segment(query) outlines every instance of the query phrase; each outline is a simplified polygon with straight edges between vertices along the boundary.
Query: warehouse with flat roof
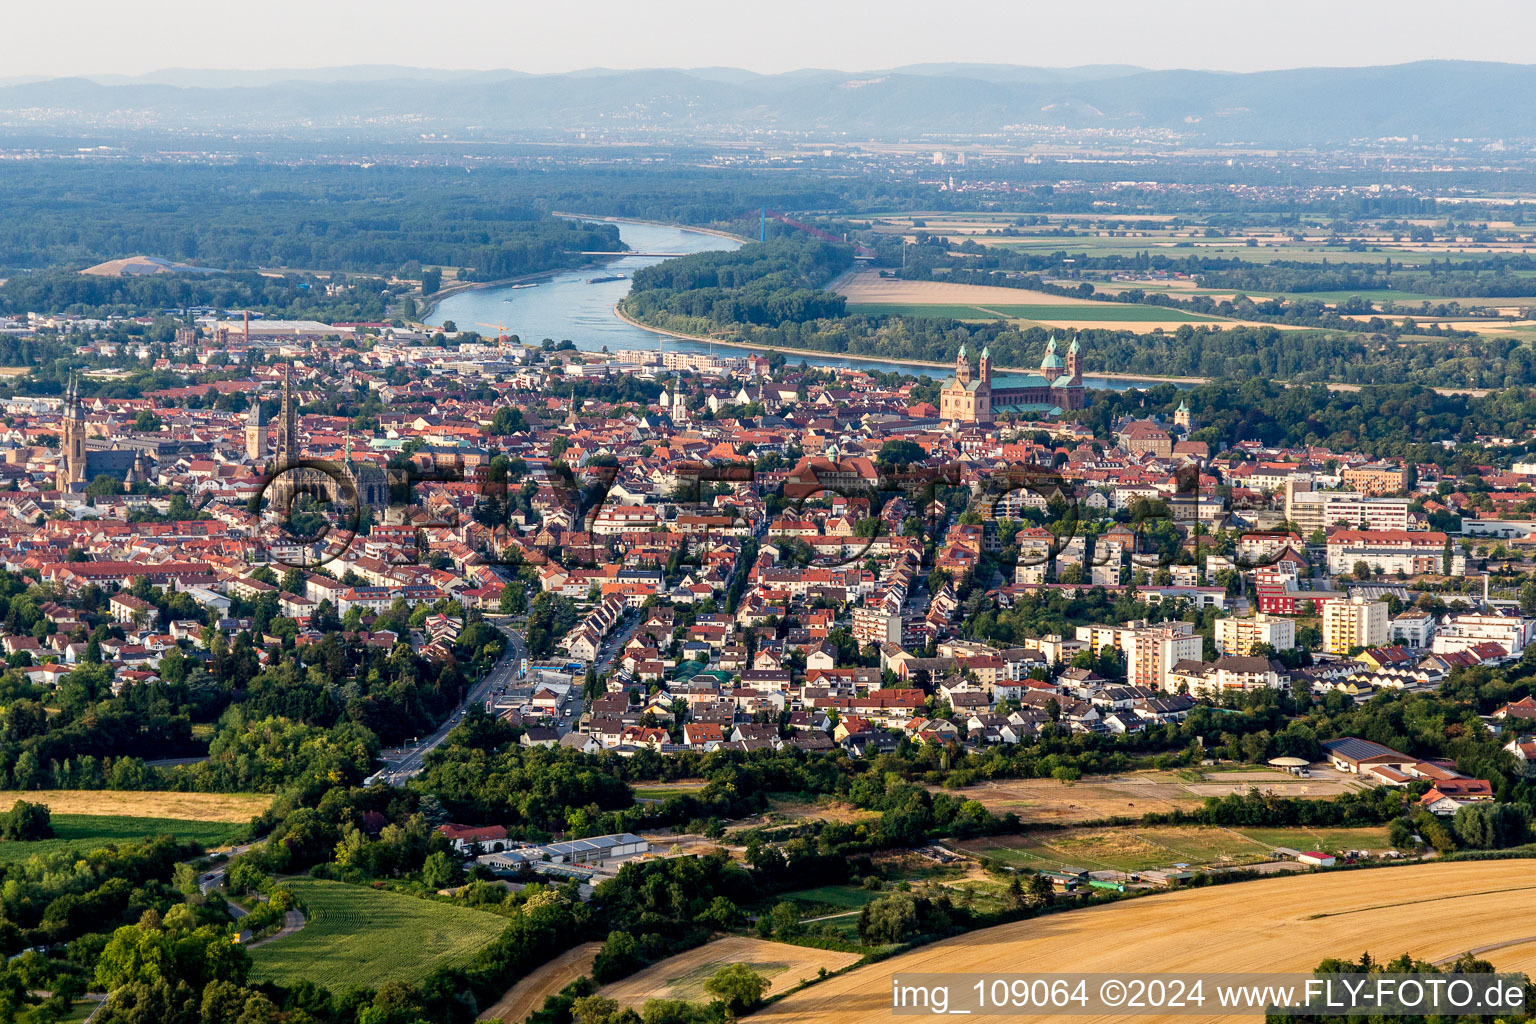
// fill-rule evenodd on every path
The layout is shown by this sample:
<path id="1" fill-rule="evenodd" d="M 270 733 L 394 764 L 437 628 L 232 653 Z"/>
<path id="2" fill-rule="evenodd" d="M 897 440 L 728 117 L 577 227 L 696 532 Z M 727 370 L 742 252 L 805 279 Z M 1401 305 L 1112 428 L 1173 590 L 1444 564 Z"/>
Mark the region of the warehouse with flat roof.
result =
<path id="1" fill-rule="evenodd" d="M 650 845 L 647 840 L 631 833 L 623 833 L 537 845 L 525 846 L 481 857 L 481 862 L 492 868 L 514 870 L 523 865 L 532 866 L 542 864 L 593 866 L 613 861 L 623 860 L 650 853 Z"/>

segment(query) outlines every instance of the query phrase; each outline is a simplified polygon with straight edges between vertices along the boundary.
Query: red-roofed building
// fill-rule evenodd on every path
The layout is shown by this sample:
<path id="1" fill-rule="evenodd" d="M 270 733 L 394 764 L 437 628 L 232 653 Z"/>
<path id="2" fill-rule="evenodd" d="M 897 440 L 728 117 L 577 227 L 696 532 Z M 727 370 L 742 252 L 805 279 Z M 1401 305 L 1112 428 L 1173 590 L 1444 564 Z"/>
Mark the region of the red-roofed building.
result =
<path id="1" fill-rule="evenodd" d="M 449 823 L 437 827 L 436 832 L 448 838 L 458 853 L 469 854 L 476 845 L 489 852 L 498 852 L 506 847 L 507 831 L 504 826 L 467 826 Z"/>

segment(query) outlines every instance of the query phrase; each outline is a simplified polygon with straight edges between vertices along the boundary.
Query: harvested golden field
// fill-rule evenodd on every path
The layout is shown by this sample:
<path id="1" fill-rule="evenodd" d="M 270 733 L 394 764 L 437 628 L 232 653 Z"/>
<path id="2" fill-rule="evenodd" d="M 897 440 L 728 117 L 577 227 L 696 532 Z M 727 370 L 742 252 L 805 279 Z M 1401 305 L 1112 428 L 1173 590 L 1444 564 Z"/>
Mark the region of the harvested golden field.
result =
<path id="1" fill-rule="evenodd" d="M 1096 329 L 1109 329 L 1137 334 L 1148 334 L 1157 332 L 1170 333 L 1183 325 L 1177 322 L 1161 321 L 1118 321 L 1108 322 L 1081 320 L 1064 317 L 1059 319 L 1023 319 L 1018 321 L 1022 325 L 1053 328 L 1066 331 Z M 1230 320 L 1226 321 L 1214 321 L 1209 321 L 1223 326 L 1242 325 L 1252 325 L 1245 321 Z M 1193 326 L 1202 326 L 1198 322 Z"/>
<path id="2" fill-rule="evenodd" d="M 1536 939 L 1526 941 L 1516 942 L 1478 954 L 1493 963 L 1499 971 L 1520 972 L 1536 976 Z"/>
<path id="3" fill-rule="evenodd" d="M 518 1024 L 543 1005 L 548 996 L 556 994 L 567 985 L 590 971 L 596 955 L 602 944 L 598 942 L 585 943 L 565 952 L 526 975 L 510 988 L 499 1001 L 478 1016 L 480 1020 L 499 1021 L 503 1024 Z"/>
<path id="4" fill-rule="evenodd" d="M 1008 864 L 1038 870 L 1058 870 L 1067 865 L 1094 870 L 1136 872 L 1183 863 L 1201 865 L 1244 864 L 1267 860 L 1272 847 L 1232 830 L 1194 826 L 1118 827 L 1052 830 L 1008 836 L 989 837 L 953 844 L 966 852 L 997 859 Z"/>
<path id="5" fill-rule="evenodd" d="M 162 791 L 49 790 L 45 791 L 0 791 L 0 808 L 8 809 L 19 799 L 46 804 L 54 813 L 179 819 L 193 821 L 211 821 L 245 823 L 266 810 L 273 798 L 267 794 L 229 794 Z"/>
<path id="6" fill-rule="evenodd" d="M 1116 816 L 1137 817 L 1147 813 L 1192 808 L 1207 797 L 1246 793 L 1251 787 L 1289 797 L 1322 799 L 1334 797 L 1362 785 L 1356 780 L 1331 770 L 1315 769 L 1312 778 L 1300 779 L 1272 770 L 1257 769 L 1238 771 L 1211 771 L 1185 778 L 1185 773 L 1153 771 L 1086 777 L 1073 783 L 1049 779 L 1017 779 L 990 781 L 957 790 L 941 790 L 956 796 L 977 800 L 995 814 L 1016 813 L 1023 821 L 1066 822 L 1094 821 Z"/>
<path id="7" fill-rule="evenodd" d="M 1026 821 L 1072 822 L 1097 820 L 1117 816 L 1138 816 L 1151 812 L 1163 812 L 1194 806 L 1201 799 L 1185 791 L 1181 782 L 1172 773 L 1150 772 L 1115 776 L 1090 777 L 1071 783 L 1050 779 L 1019 779 L 991 781 L 956 790 L 942 790 L 954 796 L 977 800 L 996 815 L 1014 813 Z"/>
<path id="8" fill-rule="evenodd" d="M 855 270 L 843 274 L 826 286 L 827 290 L 841 293 L 852 303 L 967 305 L 995 303 L 1008 305 L 1027 304 L 1052 305 L 1100 305 L 1089 300 L 1059 296 L 1039 291 L 938 281 L 912 281 L 880 277 L 877 270 Z"/>
<path id="9" fill-rule="evenodd" d="M 1405 953 L 1435 961 L 1472 948 L 1531 935 L 1531 924 L 1509 908 L 1527 904 L 1536 894 L 1529 861 L 1510 860 L 1427 864 L 1346 872 L 1290 875 L 1217 887 L 1170 892 L 986 929 L 927 946 L 794 993 L 753 1016 L 759 1024 L 873 1024 L 890 1020 L 890 977 L 900 973 L 1207 972 L 1307 972 L 1326 957 L 1357 957 L 1366 949 L 1379 960 Z M 1216 1017 L 1139 1017 L 1138 1021 L 1242 1019 Z M 1511 961 L 1527 954 L 1528 947 L 1511 947 Z M 1119 1019 L 1106 1016 L 1073 1018 L 1082 1021 Z"/>
<path id="10" fill-rule="evenodd" d="M 857 954 L 823 950 L 735 935 L 719 939 L 659 962 L 629 977 L 602 987 L 597 994 L 638 1009 L 651 998 L 686 999 L 705 999 L 703 984 L 721 967 L 733 963 L 745 963 L 769 980 L 769 994 L 796 986 L 801 981 L 815 978 L 820 967 L 833 971 L 853 964 L 862 958 Z"/>

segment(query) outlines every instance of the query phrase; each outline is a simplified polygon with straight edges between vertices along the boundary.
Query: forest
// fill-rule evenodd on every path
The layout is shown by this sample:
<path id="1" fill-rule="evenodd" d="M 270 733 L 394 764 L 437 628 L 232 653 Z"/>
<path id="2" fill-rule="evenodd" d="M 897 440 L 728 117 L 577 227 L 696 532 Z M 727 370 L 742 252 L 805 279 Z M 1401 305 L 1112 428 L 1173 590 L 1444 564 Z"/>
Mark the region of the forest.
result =
<path id="1" fill-rule="evenodd" d="M 824 290 L 822 286 L 853 264 L 851 248 L 815 240 L 777 239 L 736 250 L 706 252 L 671 260 L 636 271 L 632 290 L 623 302 L 627 313 L 645 321 L 659 316 L 702 319 L 722 328 L 740 324 L 767 326 L 843 316 L 846 300 L 840 295 Z"/>
<path id="2" fill-rule="evenodd" d="M 377 279 L 348 280 L 339 275 L 328 280 L 305 274 L 264 275 L 253 272 L 218 274 L 160 274 L 140 277 L 83 275 L 71 270 L 49 270 L 15 276 L 0 284 L 0 314 L 22 315 L 29 311 L 45 311 L 101 317 L 113 314 L 134 315 L 147 311 L 210 307 L 220 310 L 247 310 L 275 318 L 320 319 L 326 322 L 378 321 L 386 318 L 387 302 Z"/>
<path id="3" fill-rule="evenodd" d="M 461 170 L 342 166 L 293 167 L 245 162 L 234 166 L 50 164 L 17 163 L 0 180 L 0 204 L 8 213 L 0 223 L 1 272 L 87 265 L 140 253 L 220 269 L 286 268 L 390 274 L 421 265 L 464 267 L 472 280 L 488 280 L 582 264 L 580 251 L 621 249 L 617 227 L 553 217 L 537 204 L 538 190 L 531 179 L 508 172 L 471 176 Z"/>
<path id="4" fill-rule="evenodd" d="M 1221 452 L 1240 439 L 1256 439 L 1269 446 L 1293 448 L 1314 445 L 1341 451 L 1360 451 L 1378 457 L 1394 457 L 1417 463 L 1435 463 L 1461 474 L 1475 472 L 1474 466 L 1488 461 L 1488 453 L 1475 443 L 1478 437 L 1520 437 L 1536 412 L 1536 395 L 1527 387 L 1513 387 L 1476 396 L 1441 393 L 1420 384 L 1385 384 L 1352 391 L 1332 390 L 1320 385 L 1289 387 L 1271 380 L 1250 379 L 1241 381 L 1219 381 L 1188 388 L 1160 385 L 1154 388 L 1096 392 L 1086 408 L 1071 415 L 1105 437 L 1120 416 L 1170 418 L 1179 405 L 1187 402 L 1198 422 L 1190 438 L 1209 443 L 1213 452 Z M 1504 453 L 1518 455 L 1522 448 L 1518 444 Z M 1457 447 L 1447 448 L 1442 441 L 1456 442 Z"/>

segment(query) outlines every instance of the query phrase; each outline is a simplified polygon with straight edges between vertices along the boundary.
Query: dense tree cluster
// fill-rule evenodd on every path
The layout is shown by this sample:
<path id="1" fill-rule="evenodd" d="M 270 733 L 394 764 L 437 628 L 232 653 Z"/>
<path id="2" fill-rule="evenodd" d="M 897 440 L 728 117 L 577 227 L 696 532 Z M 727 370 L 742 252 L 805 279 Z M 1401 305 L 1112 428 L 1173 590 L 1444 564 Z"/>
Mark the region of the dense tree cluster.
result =
<path id="1" fill-rule="evenodd" d="M 626 312 L 645 321 L 659 315 L 683 317 L 721 327 L 745 324 L 763 326 L 841 317 L 847 300 L 821 287 L 851 265 L 853 253 L 849 247 L 801 237 L 747 245 L 735 251 L 712 251 L 670 260 L 635 272 L 633 289 L 624 301 Z"/>
<path id="2" fill-rule="evenodd" d="M 0 186 L 0 202 L 10 214 L 0 226 L 0 245 L 9 269 L 88 264 L 140 253 L 224 269 L 286 268 L 390 273 L 424 264 L 465 268 L 477 279 L 489 280 L 583 263 L 580 251 L 620 249 L 617 227 L 555 218 L 539 209 L 533 177 L 504 172 L 467 175 L 461 170 L 318 165 L 300 167 L 242 162 L 233 166 L 63 163 L 45 172 L 41 167 L 20 168 Z"/>
<path id="3" fill-rule="evenodd" d="M 83 275 L 71 270 L 53 270 L 10 277 L 0 288 L 0 313 L 17 314 L 41 310 L 96 316 L 211 306 L 221 310 L 246 309 L 276 318 L 321 319 L 327 321 L 376 321 L 384 318 L 388 309 L 380 291 L 382 282 L 375 280 L 331 280 L 305 274 L 264 275 L 252 272 L 219 274 L 160 274 L 144 276 L 109 276 Z M 337 290 L 327 295 L 327 285 Z"/>

